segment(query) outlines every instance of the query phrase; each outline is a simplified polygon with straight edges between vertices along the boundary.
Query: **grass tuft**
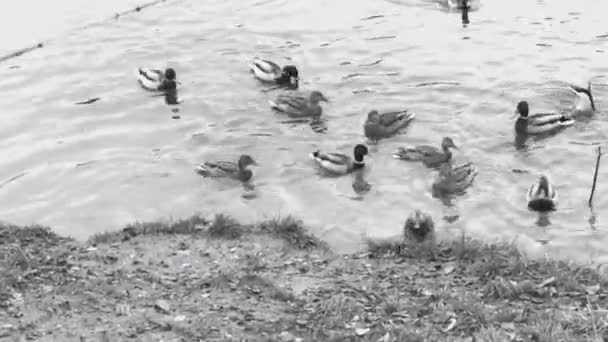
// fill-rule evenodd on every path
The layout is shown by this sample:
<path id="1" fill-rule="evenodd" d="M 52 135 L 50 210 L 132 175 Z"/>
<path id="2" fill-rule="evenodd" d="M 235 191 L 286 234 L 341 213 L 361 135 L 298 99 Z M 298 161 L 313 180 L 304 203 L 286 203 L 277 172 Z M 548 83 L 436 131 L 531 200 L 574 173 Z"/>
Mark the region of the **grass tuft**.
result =
<path id="1" fill-rule="evenodd" d="M 173 222 L 140 222 L 129 225 L 119 231 L 115 231 L 99 233 L 94 235 L 89 239 L 89 243 L 93 245 L 113 243 L 128 240 L 137 236 L 182 234 L 187 235 L 200 233 L 204 227 L 210 223 L 207 220 L 199 216 L 192 216 L 190 218 Z"/>
<path id="2" fill-rule="evenodd" d="M 280 219 L 274 219 L 263 222 L 259 225 L 262 232 L 266 233 L 279 238 L 286 242 L 290 246 L 305 250 L 309 250 L 326 246 L 320 240 L 307 232 L 301 221 L 296 219 L 291 216 L 288 216 Z"/>
<path id="3" fill-rule="evenodd" d="M 215 238 L 236 239 L 242 236 L 244 232 L 244 227 L 237 221 L 233 218 L 229 216 L 221 214 L 215 215 L 215 216 L 213 221 L 209 227 L 207 232 L 210 237 Z"/>

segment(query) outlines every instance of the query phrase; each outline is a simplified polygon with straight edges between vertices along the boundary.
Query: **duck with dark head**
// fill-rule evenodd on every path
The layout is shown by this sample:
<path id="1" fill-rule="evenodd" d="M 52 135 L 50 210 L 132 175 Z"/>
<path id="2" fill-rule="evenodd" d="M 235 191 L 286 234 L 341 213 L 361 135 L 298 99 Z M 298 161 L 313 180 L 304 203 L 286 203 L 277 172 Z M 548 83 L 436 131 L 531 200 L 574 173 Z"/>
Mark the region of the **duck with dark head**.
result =
<path id="1" fill-rule="evenodd" d="M 277 64 L 269 60 L 254 58 L 249 64 L 250 71 L 252 72 L 257 79 L 266 82 L 271 82 L 282 86 L 286 86 L 292 89 L 297 89 L 299 85 L 299 72 L 295 65 L 286 65 L 282 68 Z"/>
<path id="2" fill-rule="evenodd" d="M 522 134 L 531 135 L 552 133 L 564 127 L 572 125 L 574 122 L 571 118 L 559 113 L 541 113 L 529 114 L 529 105 L 527 101 L 520 101 L 517 106 L 515 113 L 518 117 L 515 123 L 515 130 L 517 134 Z"/>
<path id="3" fill-rule="evenodd" d="M 140 83 L 143 87 L 149 90 L 156 91 L 177 91 L 176 73 L 173 68 L 168 68 L 164 71 L 159 70 L 155 69 L 143 68 L 139 68 L 137 76 Z"/>
<path id="4" fill-rule="evenodd" d="M 368 148 L 362 144 L 357 144 L 353 150 L 353 158 L 344 154 L 335 152 L 327 153 L 322 152 L 319 150 L 310 153 L 310 158 L 316 162 L 318 166 L 327 171 L 334 174 L 346 174 L 365 167 L 364 156 L 368 155 Z"/>

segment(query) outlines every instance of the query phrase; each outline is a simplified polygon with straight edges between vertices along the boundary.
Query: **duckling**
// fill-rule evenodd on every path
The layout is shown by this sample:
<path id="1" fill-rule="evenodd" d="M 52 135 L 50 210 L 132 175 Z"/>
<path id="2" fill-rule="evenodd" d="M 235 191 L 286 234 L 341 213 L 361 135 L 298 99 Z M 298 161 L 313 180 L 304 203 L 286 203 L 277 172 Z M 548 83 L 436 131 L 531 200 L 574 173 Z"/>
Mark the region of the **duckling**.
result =
<path id="1" fill-rule="evenodd" d="M 258 165 L 256 161 L 249 155 L 241 155 L 239 158 L 237 163 L 230 161 L 215 161 L 203 162 L 196 167 L 196 172 L 205 177 L 226 177 L 246 182 L 250 180 L 253 175 L 252 171 L 247 167 L 251 165 Z"/>
<path id="2" fill-rule="evenodd" d="M 529 115 L 529 106 L 527 101 L 520 101 L 517 106 L 515 114 L 519 114 L 519 116 L 515 123 L 515 130 L 517 134 L 527 134 L 531 135 L 538 134 L 543 134 L 556 131 L 563 127 L 572 125 L 574 121 L 563 114 L 555 113 L 540 113 Z"/>
<path id="3" fill-rule="evenodd" d="M 420 243 L 426 240 L 434 239 L 434 223 L 431 216 L 425 214 L 419 210 L 417 210 L 412 214 L 410 214 L 405 223 L 403 229 L 403 236 L 406 241 L 410 241 Z"/>
<path id="4" fill-rule="evenodd" d="M 537 182 L 531 186 L 526 194 L 526 199 L 528 204 L 528 208 L 538 211 L 550 211 L 554 210 L 556 205 L 557 199 L 557 194 L 550 182 L 548 176 L 543 174 L 539 178 Z"/>
<path id="5" fill-rule="evenodd" d="M 175 91 L 177 87 L 176 80 L 176 74 L 175 70 L 171 68 L 167 68 L 164 72 L 160 70 L 144 68 L 138 68 L 138 80 L 143 87 L 149 90 L 160 91 Z"/>
<path id="6" fill-rule="evenodd" d="M 442 140 L 441 147 L 442 151 L 439 151 L 436 147 L 425 145 L 421 145 L 414 147 L 406 148 L 400 147 L 393 155 L 394 158 L 408 161 L 422 161 L 427 167 L 436 168 L 442 164 L 450 161 L 452 157 L 452 153 L 449 148 L 459 149 L 458 148 L 450 137 L 444 137 Z"/>
<path id="7" fill-rule="evenodd" d="M 364 125 L 364 132 L 365 136 L 372 140 L 377 140 L 389 137 L 397 133 L 401 129 L 406 127 L 414 118 L 416 114 L 410 113 L 406 110 L 402 111 L 384 113 L 380 114 L 375 110 L 373 110 L 368 113 L 367 119 Z"/>
<path id="8" fill-rule="evenodd" d="M 320 101 L 328 102 L 327 98 L 319 91 L 312 91 L 308 97 L 300 96 L 286 95 L 282 94 L 277 97 L 275 101 L 269 100 L 269 103 L 272 109 L 285 113 L 293 117 L 319 117 L 322 113 L 322 108 L 319 103 Z"/>
<path id="9" fill-rule="evenodd" d="M 451 161 L 442 165 L 439 174 L 436 176 L 432 186 L 433 193 L 436 195 L 445 195 L 463 193 L 472 183 L 477 174 L 477 168 L 470 162 L 454 167 Z"/>
<path id="10" fill-rule="evenodd" d="M 361 169 L 365 166 L 364 160 L 364 156 L 368 154 L 368 148 L 362 144 L 357 144 L 353 150 L 354 159 L 342 153 L 324 153 L 319 150 L 312 152 L 309 156 L 323 169 L 334 174 L 346 174 L 356 170 Z"/>
<path id="11" fill-rule="evenodd" d="M 587 89 L 573 85 L 569 85 L 569 89 L 573 91 L 577 96 L 578 99 L 573 114 L 591 114 L 596 110 L 593 96 L 591 92 L 591 82 L 588 82 L 588 86 Z"/>
<path id="12" fill-rule="evenodd" d="M 286 65 L 282 68 L 272 61 L 262 59 L 255 57 L 249 64 L 250 71 L 254 74 L 255 77 L 262 81 L 269 82 L 273 82 L 280 85 L 287 85 L 291 88 L 294 89 L 298 88 L 299 76 L 298 69 L 293 65 Z"/>

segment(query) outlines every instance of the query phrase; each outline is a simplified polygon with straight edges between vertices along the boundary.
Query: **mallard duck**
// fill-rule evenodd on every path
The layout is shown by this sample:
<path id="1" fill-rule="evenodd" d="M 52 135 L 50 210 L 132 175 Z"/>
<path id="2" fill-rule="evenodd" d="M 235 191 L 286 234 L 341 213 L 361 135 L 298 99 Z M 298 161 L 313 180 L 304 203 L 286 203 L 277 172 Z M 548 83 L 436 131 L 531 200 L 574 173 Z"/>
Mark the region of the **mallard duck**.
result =
<path id="1" fill-rule="evenodd" d="M 443 137 L 441 145 L 441 151 L 435 147 L 426 145 L 421 145 L 414 147 L 406 148 L 400 147 L 393 155 L 394 158 L 408 161 L 421 161 L 428 167 L 436 168 L 442 164 L 451 161 L 452 155 L 450 148 L 458 148 L 450 137 Z"/>
<path id="2" fill-rule="evenodd" d="M 517 106 L 515 114 L 519 114 L 519 116 L 515 123 L 515 130 L 517 134 L 527 134 L 531 135 L 536 134 L 543 134 L 555 131 L 563 127 L 572 125 L 574 121 L 563 114 L 555 113 L 538 113 L 530 115 L 529 112 L 529 106 L 527 101 L 520 101 Z"/>
<path id="3" fill-rule="evenodd" d="M 557 200 L 557 194 L 550 182 L 548 176 L 544 175 L 541 175 L 536 183 L 531 186 L 526 194 L 526 198 L 529 208 L 533 210 L 542 211 L 549 211 L 554 210 Z"/>
<path id="4" fill-rule="evenodd" d="M 267 82 L 273 82 L 280 85 L 288 85 L 292 88 L 298 88 L 299 76 L 298 69 L 292 65 L 286 65 L 282 68 L 274 62 L 258 58 L 254 58 L 249 64 L 250 71 L 260 80 Z"/>
<path id="5" fill-rule="evenodd" d="M 434 180 L 432 187 L 434 194 L 455 194 L 464 192 L 472 183 L 477 174 L 477 169 L 471 162 L 457 166 L 453 166 L 451 161 L 442 165 L 439 173 Z"/>
<path id="6" fill-rule="evenodd" d="M 171 68 L 167 68 L 164 72 L 160 70 L 144 68 L 139 68 L 137 76 L 140 83 L 143 87 L 149 90 L 162 91 L 171 91 L 176 90 L 177 86 L 176 81 L 176 74 L 175 70 Z"/>
<path id="7" fill-rule="evenodd" d="M 312 91 L 308 97 L 280 94 L 275 101 L 269 100 L 269 103 L 272 109 L 286 113 L 293 117 L 319 117 L 322 113 L 322 108 L 319 103 L 320 101 L 329 102 L 322 93 L 318 91 Z"/>
<path id="8" fill-rule="evenodd" d="M 368 154 L 368 149 L 365 145 L 357 144 L 354 148 L 353 152 L 354 158 L 353 158 L 341 153 L 324 153 L 319 150 L 312 152 L 309 156 L 323 169 L 331 173 L 338 174 L 346 174 L 364 167 L 364 156 Z"/>
<path id="9" fill-rule="evenodd" d="M 420 243 L 428 239 L 432 239 L 434 236 L 434 223 L 431 216 L 425 214 L 419 210 L 417 210 L 408 217 L 404 225 L 403 230 L 403 235 L 405 240 L 411 241 L 415 242 Z"/>
<path id="10" fill-rule="evenodd" d="M 587 89 L 573 85 L 569 85 L 569 89 L 571 89 L 577 96 L 578 100 L 575 106 L 574 112 L 575 114 L 579 113 L 583 113 L 588 114 L 592 113 L 596 110 L 593 96 L 591 92 L 591 84 L 589 81 Z"/>
<path id="11" fill-rule="evenodd" d="M 225 177 L 247 182 L 252 178 L 253 172 L 247 167 L 251 165 L 257 165 L 256 161 L 249 155 L 241 155 L 237 163 L 230 161 L 215 161 L 203 162 L 196 167 L 196 172 L 201 175 L 207 177 Z"/>
<path id="12" fill-rule="evenodd" d="M 372 140 L 380 140 L 378 139 L 389 137 L 395 134 L 401 129 L 407 126 L 414 118 L 416 114 L 410 113 L 407 110 L 395 112 L 391 112 L 379 114 L 377 110 L 373 110 L 368 113 L 367 119 L 364 125 L 364 132 L 365 136 Z"/>

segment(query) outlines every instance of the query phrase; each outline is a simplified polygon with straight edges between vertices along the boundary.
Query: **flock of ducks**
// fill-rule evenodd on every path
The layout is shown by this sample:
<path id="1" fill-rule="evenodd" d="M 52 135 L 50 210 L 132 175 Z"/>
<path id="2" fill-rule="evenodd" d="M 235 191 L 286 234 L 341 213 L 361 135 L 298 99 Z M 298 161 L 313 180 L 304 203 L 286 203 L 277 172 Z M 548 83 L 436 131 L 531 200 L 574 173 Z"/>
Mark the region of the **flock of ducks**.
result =
<path id="1" fill-rule="evenodd" d="M 324 112 L 320 102 L 330 102 L 320 91 L 315 90 L 306 95 L 295 92 L 299 87 L 299 72 L 296 66 L 292 65 L 281 66 L 269 60 L 255 58 L 248 65 L 253 76 L 263 83 L 271 83 L 290 90 L 269 101 L 270 108 L 294 118 L 319 118 Z M 471 185 L 477 173 L 476 167 L 470 162 L 454 166 L 451 149 L 458 149 L 451 137 L 444 137 L 439 148 L 425 145 L 398 148 L 393 154 L 394 158 L 401 160 L 419 162 L 428 167 L 439 171 L 432 185 L 433 192 L 446 195 L 464 192 L 467 187 Z M 587 88 L 570 85 L 570 89 L 577 95 L 578 100 L 573 111 L 567 114 L 557 113 L 530 113 L 528 101 L 521 101 L 517 104 L 515 113 L 518 117 L 515 122 L 515 134 L 520 135 L 541 135 L 556 132 L 573 124 L 578 113 L 592 113 L 596 110 L 590 82 Z M 363 144 L 353 146 L 352 155 L 336 152 L 329 152 L 318 150 L 312 152 L 308 155 L 320 168 L 333 175 L 342 175 L 365 170 L 365 158 L 369 153 L 368 147 Z M 364 136 L 373 141 L 391 137 L 407 126 L 417 116 L 407 110 L 382 113 L 372 109 L 367 115 L 363 128 Z M 196 173 L 206 177 L 226 177 L 249 183 L 253 176 L 250 166 L 258 164 L 250 155 L 241 155 L 238 161 L 207 161 L 196 166 Z M 164 92 L 177 91 L 176 71 L 170 68 L 164 71 L 140 68 L 137 73 L 138 80 L 145 89 Z M 537 182 L 531 186 L 527 194 L 528 207 L 537 210 L 554 210 L 557 195 L 547 176 L 542 174 Z M 369 190 L 369 185 L 354 182 L 353 187 L 356 192 Z M 362 179 L 358 174 L 357 179 Z"/>

